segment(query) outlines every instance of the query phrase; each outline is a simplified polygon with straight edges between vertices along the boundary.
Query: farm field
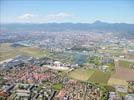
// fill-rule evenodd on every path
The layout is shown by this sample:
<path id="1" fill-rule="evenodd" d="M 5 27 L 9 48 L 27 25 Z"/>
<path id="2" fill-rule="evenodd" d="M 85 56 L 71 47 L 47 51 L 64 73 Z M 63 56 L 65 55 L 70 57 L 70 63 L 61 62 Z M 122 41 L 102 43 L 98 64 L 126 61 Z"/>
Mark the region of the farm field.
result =
<path id="1" fill-rule="evenodd" d="M 127 55 L 130 59 L 134 59 L 134 54 L 127 54 Z"/>
<path id="2" fill-rule="evenodd" d="M 133 69 L 123 68 L 124 67 L 120 68 L 117 70 L 116 69 L 116 73 L 112 75 L 112 78 L 116 78 L 121 79 L 128 81 L 134 81 L 134 77 L 131 76 L 134 76 L 134 70 Z"/>
<path id="3" fill-rule="evenodd" d="M 107 73 L 99 71 L 95 71 L 93 75 L 90 77 L 88 81 L 90 82 L 103 84 L 107 84 L 108 81 L 111 75 L 110 73 Z"/>
<path id="4" fill-rule="evenodd" d="M 37 47 L 18 47 L 16 48 L 12 47 L 10 43 L 4 43 L 0 44 L 0 61 L 1 61 L 15 57 L 17 55 L 27 55 L 35 57 L 43 57 L 48 55 L 48 51 L 46 50 L 41 49 Z"/>
<path id="5" fill-rule="evenodd" d="M 0 45 L 0 61 L 2 61 L 16 56 L 18 53 L 15 49 L 11 48 L 9 43 L 3 43 L 1 44 Z"/>
<path id="6" fill-rule="evenodd" d="M 119 84 L 117 85 L 123 85 L 127 87 L 128 85 L 128 84 L 125 80 L 114 78 L 110 78 L 108 82 L 108 85 L 112 85 L 117 84 L 115 85 Z"/>
<path id="7" fill-rule="evenodd" d="M 68 76 L 74 79 L 82 81 L 87 81 L 94 73 L 94 71 L 89 69 L 79 68 L 81 69 L 76 69 L 72 71 L 68 74 Z"/>
<path id="8" fill-rule="evenodd" d="M 79 68 L 81 69 L 75 69 L 75 70 L 70 72 L 68 75 L 70 77 L 77 80 L 83 81 L 90 82 L 94 83 L 107 84 L 108 81 L 111 75 L 110 73 L 105 73 L 97 70 L 89 69 Z"/>
<path id="9" fill-rule="evenodd" d="M 124 80 L 129 81 L 134 81 L 134 77 L 131 76 L 134 76 L 134 69 L 132 69 L 125 67 L 120 66 L 120 62 L 118 61 L 119 62 L 115 62 L 115 65 L 116 71 L 111 77 L 111 78 L 115 78 Z M 126 65 L 129 64 L 125 62 Z M 123 63 L 124 63 L 124 62 L 123 61 Z"/>
<path id="10" fill-rule="evenodd" d="M 123 60 L 119 60 L 119 66 L 121 67 L 128 68 L 132 68 L 134 66 L 134 62 L 127 61 Z"/>
<path id="11" fill-rule="evenodd" d="M 17 49 L 20 53 L 30 55 L 36 57 L 40 57 L 38 58 L 43 57 L 48 55 L 48 51 L 46 50 L 41 49 L 37 47 L 22 47 L 24 48 L 19 48 Z"/>

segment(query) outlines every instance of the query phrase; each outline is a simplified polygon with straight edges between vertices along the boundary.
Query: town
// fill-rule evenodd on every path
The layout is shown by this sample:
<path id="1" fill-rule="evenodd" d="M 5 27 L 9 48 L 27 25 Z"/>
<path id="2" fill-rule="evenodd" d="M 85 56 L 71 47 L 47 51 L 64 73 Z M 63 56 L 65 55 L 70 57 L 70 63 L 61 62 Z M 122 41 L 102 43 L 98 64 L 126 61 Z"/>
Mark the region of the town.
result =
<path id="1" fill-rule="evenodd" d="M 0 87 L 1 85 L 0 94 L 0 98 L 3 100 L 18 100 L 22 99 L 27 100 L 76 100 L 74 99 L 83 100 L 93 100 L 91 99 L 100 100 L 105 100 L 122 99 L 129 100 L 133 99 L 134 87 L 134 78 L 129 76 L 134 76 L 134 64 L 133 55 L 134 53 L 132 49 L 128 49 L 134 46 L 132 41 L 128 44 L 127 49 L 123 41 L 127 40 L 118 40 L 117 38 L 118 42 L 112 40 L 108 44 L 106 39 L 99 43 L 101 44 L 96 46 L 96 42 L 91 41 L 86 48 L 82 46 L 76 47 L 76 46 L 69 49 L 57 48 L 60 50 L 54 49 L 56 50 L 50 49 L 48 52 L 45 47 L 43 49 L 39 49 L 39 52 L 31 51 L 35 48 L 38 49 L 38 47 L 31 48 L 31 46 L 21 47 L 18 48 L 23 48 L 23 54 L 19 52 L 20 55 L 16 55 L 15 57 L 1 61 L 0 65 L 1 75 L 0 73 L 1 80 Z M 12 46 L 15 44 L 7 44 L 3 43 L 1 46 L 1 51 L 5 49 L 4 46 L 8 46 L 8 49 L 15 49 L 19 47 Z M 124 73 L 128 73 L 129 74 L 124 76 Z M 31 52 L 29 54 L 29 48 Z M 117 51 L 120 50 L 120 52 Z M 47 56 L 46 54 L 47 51 Z"/>
<path id="2" fill-rule="evenodd" d="M 134 0 L 0 0 L 0 100 L 134 100 Z"/>

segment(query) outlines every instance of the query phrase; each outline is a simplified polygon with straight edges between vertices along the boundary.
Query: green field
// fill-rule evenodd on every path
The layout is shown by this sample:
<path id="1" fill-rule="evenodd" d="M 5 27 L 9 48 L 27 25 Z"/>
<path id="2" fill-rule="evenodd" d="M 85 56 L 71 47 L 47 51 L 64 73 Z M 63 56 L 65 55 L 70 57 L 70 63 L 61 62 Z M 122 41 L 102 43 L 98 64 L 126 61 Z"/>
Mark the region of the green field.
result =
<path id="1" fill-rule="evenodd" d="M 46 50 L 41 49 L 37 47 L 25 47 L 17 49 L 19 53 L 20 51 L 20 54 L 25 54 L 30 55 L 36 57 L 43 57 L 48 56 L 49 52 Z"/>
<path id="2" fill-rule="evenodd" d="M 54 83 L 52 87 L 56 90 L 61 90 L 63 86 L 63 84 L 61 83 L 55 83 L 55 85 Z"/>
<path id="3" fill-rule="evenodd" d="M 120 67 L 131 68 L 133 67 L 134 69 L 134 62 L 124 61 L 125 60 L 121 60 L 120 59 L 119 64 Z"/>
<path id="4" fill-rule="evenodd" d="M 35 57 L 44 57 L 50 54 L 49 53 L 47 50 L 40 49 L 42 48 L 34 47 L 16 47 L 18 48 L 11 47 L 11 44 L 9 43 L 2 43 L 4 44 L 0 44 L 0 61 L 6 60 L 7 59 L 12 58 L 18 55 L 27 55 Z"/>
<path id="5" fill-rule="evenodd" d="M 107 84 L 108 81 L 111 75 L 110 73 L 107 73 L 99 71 L 95 71 L 93 75 L 90 77 L 88 81 L 90 82 L 103 84 Z"/>
<path id="6" fill-rule="evenodd" d="M 80 68 L 81 69 L 76 69 L 70 72 L 68 75 L 70 77 L 77 80 L 86 81 L 94 74 L 94 71 L 93 70 Z"/>
<path id="7" fill-rule="evenodd" d="M 93 83 L 107 84 L 108 81 L 111 75 L 110 73 L 105 73 L 97 70 L 89 69 L 79 68 L 81 69 L 76 69 L 72 71 L 68 74 L 68 76 L 74 79 L 82 81 L 86 81 L 87 83 L 87 81 Z"/>
<path id="8" fill-rule="evenodd" d="M 0 61 L 2 61 L 13 57 L 17 55 L 17 54 L 16 50 L 15 50 L 9 46 L 11 45 L 7 43 L 2 43 L 4 44 L 0 44 Z"/>

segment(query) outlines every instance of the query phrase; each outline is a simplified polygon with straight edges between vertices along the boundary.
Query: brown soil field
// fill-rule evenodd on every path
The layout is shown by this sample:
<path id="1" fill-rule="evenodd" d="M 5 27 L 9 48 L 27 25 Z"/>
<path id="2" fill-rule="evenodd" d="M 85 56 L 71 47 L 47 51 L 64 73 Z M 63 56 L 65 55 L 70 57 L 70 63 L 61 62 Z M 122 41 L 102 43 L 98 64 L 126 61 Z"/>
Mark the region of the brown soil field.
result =
<path id="1" fill-rule="evenodd" d="M 120 67 L 117 71 L 116 69 L 116 73 L 112 75 L 112 78 L 125 79 L 123 80 L 130 81 L 134 81 L 134 70 L 132 69 L 131 69 Z"/>

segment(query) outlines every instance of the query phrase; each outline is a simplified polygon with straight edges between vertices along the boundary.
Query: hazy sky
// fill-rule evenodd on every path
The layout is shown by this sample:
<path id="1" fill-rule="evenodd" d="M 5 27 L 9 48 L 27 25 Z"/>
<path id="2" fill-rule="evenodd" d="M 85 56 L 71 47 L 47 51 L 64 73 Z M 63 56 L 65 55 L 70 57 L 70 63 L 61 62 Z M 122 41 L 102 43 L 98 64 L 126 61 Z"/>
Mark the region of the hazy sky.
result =
<path id="1" fill-rule="evenodd" d="M 27 23 L 25 22 L 38 23 L 58 22 L 60 23 L 63 22 L 71 22 L 76 23 L 80 22 L 85 23 L 91 23 L 95 21 L 96 20 L 100 20 L 105 22 L 120 23 L 134 23 L 134 0 L 28 0 L 0 0 L 0 7 L 1 5 L 0 14 L 0 21 L 6 23 L 18 22 L 22 22 Z"/>

